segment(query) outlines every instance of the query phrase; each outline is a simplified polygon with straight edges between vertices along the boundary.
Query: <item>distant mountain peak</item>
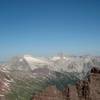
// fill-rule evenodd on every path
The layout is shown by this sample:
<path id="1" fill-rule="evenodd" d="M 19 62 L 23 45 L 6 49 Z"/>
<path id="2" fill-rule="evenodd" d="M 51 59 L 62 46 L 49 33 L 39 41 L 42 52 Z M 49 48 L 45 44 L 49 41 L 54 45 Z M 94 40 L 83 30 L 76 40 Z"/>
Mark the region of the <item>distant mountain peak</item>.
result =
<path id="1" fill-rule="evenodd" d="M 42 63 L 47 64 L 48 62 L 44 60 L 39 58 L 33 57 L 30 55 L 24 55 L 24 59 L 28 62 L 35 63 Z"/>

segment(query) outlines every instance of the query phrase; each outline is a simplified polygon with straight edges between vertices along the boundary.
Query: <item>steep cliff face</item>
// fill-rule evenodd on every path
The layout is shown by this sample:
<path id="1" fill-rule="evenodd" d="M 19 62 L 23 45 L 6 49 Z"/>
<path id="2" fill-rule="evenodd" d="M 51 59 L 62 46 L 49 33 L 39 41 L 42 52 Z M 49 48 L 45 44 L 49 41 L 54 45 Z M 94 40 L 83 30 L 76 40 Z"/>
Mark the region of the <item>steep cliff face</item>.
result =
<path id="1" fill-rule="evenodd" d="M 76 86 L 72 86 L 70 89 L 71 96 L 70 94 L 71 100 L 100 100 L 100 70 L 95 68 L 92 68 L 91 71 L 90 75 L 89 80 L 82 80 L 77 83 Z"/>
<path id="2" fill-rule="evenodd" d="M 45 89 L 45 90 L 40 93 L 38 93 L 38 94 L 33 96 L 32 99 L 33 100 L 63 100 L 63 96 L 61 91 L 60 91 L 54 86 L 49 86 L 49 87 Z"/>
<path id="3" fill-rule="evenodd" d="M 100 71 L 98 69 L 94 69 L 94 67 L 91 71 L 89 79 L 85 80 L 82 80 L 78 82 L 77 83 L 76 85 L 68 87 L 65 87 L 63 91 L 57 90 L 57 88 L 55 87 L 51 87 L 51 86 L 39 94 L 38 94 L 34 96 L 33 96 L 32 100 L 100 100 L 100 73 L 99 73 Z"/>
<path id="4" fill-rule="evenodd" d="M 76 88 L 77 94 L 76 96 L 78 96 L 78 99 L 76 100 L 91 100 L 90 91 L 90 87 L 89 83 L 90 85 L 89 81 L 85 80 L 83 81 L 81 81 L 76 84 Z"/>
<path id="5" fill-rule="evenodd" d="M 90 94 L 91 92 L 90 96 L 91 94 L 91 99 L 94 100 L 100 100 L 100 74 L 98 72 L 97 74 L 93 73 L 92 72 L 91 78 L 90 89 Z"/>

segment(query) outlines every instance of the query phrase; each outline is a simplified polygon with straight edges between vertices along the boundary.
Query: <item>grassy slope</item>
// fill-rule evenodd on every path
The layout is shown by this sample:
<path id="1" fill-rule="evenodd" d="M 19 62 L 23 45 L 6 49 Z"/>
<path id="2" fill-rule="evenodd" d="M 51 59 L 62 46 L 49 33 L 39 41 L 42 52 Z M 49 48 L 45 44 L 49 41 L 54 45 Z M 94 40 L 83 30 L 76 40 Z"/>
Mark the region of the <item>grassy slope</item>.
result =
<path id="1" fill-rule="evenodd" d="M 42 81 L 37 81 L 33 79 L 28 79 L 30 80 L 16 80 L 15 83 L 13 83 L 11 87 L 11 91 L 6 95 L 6 99 L 9 100 L 30 100 L 31 96 L 32 98 L 33 93 L 40 92 L 38 91 L 44 90 L 42 89 L 46 87 L 46 84 Z"/>

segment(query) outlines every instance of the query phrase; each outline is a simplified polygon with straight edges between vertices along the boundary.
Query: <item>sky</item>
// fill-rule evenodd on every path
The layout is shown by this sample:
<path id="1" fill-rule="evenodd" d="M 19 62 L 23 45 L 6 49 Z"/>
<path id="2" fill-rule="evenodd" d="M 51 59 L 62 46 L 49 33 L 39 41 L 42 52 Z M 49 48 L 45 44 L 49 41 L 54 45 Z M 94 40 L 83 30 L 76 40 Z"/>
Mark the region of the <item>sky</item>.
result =
<path id="1" fill-rule="evenodd" d="M 50 55 L 62 52 L 66 54 L 71 54 L 80 55 L 87 54 L 100 55 L 100 0 L 0 0 L 0 60 L 3 60 L 10 57 L 18 55 L 29 54 L 36 55 L 34 56 Z"/>

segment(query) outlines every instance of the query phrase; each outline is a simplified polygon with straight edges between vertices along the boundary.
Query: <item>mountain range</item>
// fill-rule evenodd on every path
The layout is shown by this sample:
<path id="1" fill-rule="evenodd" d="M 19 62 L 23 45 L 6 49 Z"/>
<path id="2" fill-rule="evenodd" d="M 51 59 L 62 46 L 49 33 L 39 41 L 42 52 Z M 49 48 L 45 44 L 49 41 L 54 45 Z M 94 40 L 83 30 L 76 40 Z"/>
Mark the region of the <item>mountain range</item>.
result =
<path id="1" fill-rule="evenodd" d="M 18 56 L 14 57 L 11 59 L 5 64 L 0 64 L 0 97 L 9 98 L 11 99 L 4 99 L 7 100 L 16 100 L 15 98 L 19 98 L 18 100 L 29 100 L 27 99 L 19 99 L 23 97 L 24 92 L 27 93 L 23 90 L 29 91 L 27 94 L 28 95 L 34 92 L 36 92 L 40 90 L 44 87 L 48 85 L 48 84 L 52 84 L 56 85 L 59 89 L 62 89 L 66 84 L 71 85 L 75 83 L 79 80 L 87 78 L 91 69 L 94 67 L 96 67 L 100 68 L 100 57 L 98 56 L 87 56 L 89 55 L 81 56 L 71 56 L 59 55 L 51 57 L 33 57 L 30 55 L 26 55 L 22 56 Z M 20 91 L 24 91 L 23 94 L 20 93 Z M 4 100 L 2 99 L 0 99 L 0 100 Z"/>

